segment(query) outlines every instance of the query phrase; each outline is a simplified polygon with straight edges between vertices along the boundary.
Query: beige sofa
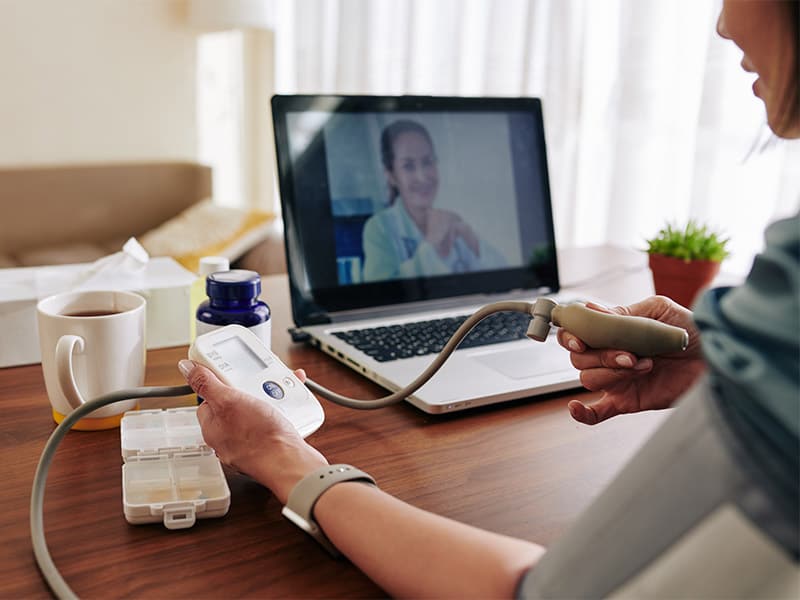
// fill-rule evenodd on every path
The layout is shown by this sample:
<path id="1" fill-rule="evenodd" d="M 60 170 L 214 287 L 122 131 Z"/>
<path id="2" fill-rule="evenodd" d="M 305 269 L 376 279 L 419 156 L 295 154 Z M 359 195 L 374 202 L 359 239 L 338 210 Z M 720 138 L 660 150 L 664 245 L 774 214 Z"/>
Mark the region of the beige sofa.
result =
<path id="1" fill-rule="evenodd" d="M 188 162 L 139 162 L 129 163 L 0 168 L 0 268 L 89 262 L 115 251 L 131 236 L 150 240 L 158 249 L 169 248 L 157 240 L 159 229 L 171 222 L 173 227 L 164 230 L 161 238 L 180 235 L 180 219 L 191 212 L 196 225 L 200 205 L 210 205 L 212 174 L 210 167 Z M 225 245 L 234 253 L 230 258 L 243 268 L 250 268 L 263 274 L 285 271 L 281 233 L 276 227 L 266 227 L 267 218 L 260 215 L 257 228 L 248 226 L 248 236 L 240 235 L 239 243 L 194 249 L 196 255 L 216 253 Z M 185 242 L 180 249 L 184 256 L 173 256 L 187 267 Z M 189 233 L 202 242 L 203 233 L 193 226 Z M 213 218 L 207 218 L 209 230 L 208 238 L 213 238 Z M 253 224 L 253 218 L 248 218 L 246 223 Z M 166 249 L 162 254 L 175 254 Z"/>

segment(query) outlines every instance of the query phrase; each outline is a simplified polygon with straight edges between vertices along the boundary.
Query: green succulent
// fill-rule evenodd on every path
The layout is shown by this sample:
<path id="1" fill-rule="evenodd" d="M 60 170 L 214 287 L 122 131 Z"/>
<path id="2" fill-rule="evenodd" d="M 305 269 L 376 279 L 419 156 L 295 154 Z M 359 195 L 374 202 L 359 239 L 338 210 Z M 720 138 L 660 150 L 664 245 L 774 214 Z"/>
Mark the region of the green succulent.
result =
<path id="1" fill-rule="evenodd" d="M 646 251 L 650 254 L 659 254 L 678 258 L 686 261 L 695 260 L 704 260 L 720 262 L 730 254 L 726 249 L 729 238 L 721 238 L 719 233 L 711 230 L 705 225 L 701 225 L 693 220 L 689 220 L 685 227 L 681 228 L 669 224 L 658 232 L 656 236 L 647 240 L 648 247 Z"/>

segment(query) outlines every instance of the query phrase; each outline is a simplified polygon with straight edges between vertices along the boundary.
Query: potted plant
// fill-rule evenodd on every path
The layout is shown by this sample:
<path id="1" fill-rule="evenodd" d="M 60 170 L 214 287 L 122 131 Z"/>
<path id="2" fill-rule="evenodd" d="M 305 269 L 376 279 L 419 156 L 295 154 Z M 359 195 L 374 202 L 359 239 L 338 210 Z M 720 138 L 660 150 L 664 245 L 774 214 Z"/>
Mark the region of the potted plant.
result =
<path id="1" fill-rule="evenodd" d="M 646 240 L 648 245 L 649 265 L 653 275 L 655 290 L 657 294 L 668 296 L 685 307 L 691 307 L 699 291 L 710 284 L 719 271 L 721 261 L 729 255 L 726 248 L 729 238 L 721 238 L 720 234 L 690 219 L 685 227 L 680 228 L 669 224 L 658 232 L 653 238 Z"/>

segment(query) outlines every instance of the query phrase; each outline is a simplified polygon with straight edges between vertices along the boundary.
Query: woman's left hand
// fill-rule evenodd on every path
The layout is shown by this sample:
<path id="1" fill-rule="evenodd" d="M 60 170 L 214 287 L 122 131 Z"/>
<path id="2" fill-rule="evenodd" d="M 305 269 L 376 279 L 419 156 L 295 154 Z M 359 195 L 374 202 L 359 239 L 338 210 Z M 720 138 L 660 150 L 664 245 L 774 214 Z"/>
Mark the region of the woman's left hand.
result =
<path id="1" fill-rule="evenodd" d="M 456 225 L 455 230 L 457 236 L 462 238 L 470 249 L 476 256 L 480 256 L 480 243 L 478 237 L 472 228 L 463 220 L 460 219 Z"/>
<path id="2" fill-rule="evenodd" d="M 252 477 L 270 489 L 282 503 L 286 502 L 291 491 L 297 482 L 310 472 L 329 463 L 324 456 L 306 442 L 280 411 L 271 404 L 224 384 L 208 369 L 187 360 L 181 360 L 178 367 L 189 384 L 203 400 L 198 409 L 197 414 L 205 442 L 214 449 L 222 462 Z M 301 380 L 306 379 L 303 371 L 297 371 Z"/>
<path id="3" fill-rule="evenodd" d="M 590 302 L 588 307 L 601 312 L 649 318 L 685 329 L 689 334 L 689 342 L 685 351 L 649 358 L 640 358 L 631 353 L 617 349 L 597 349 L 588 347 L 584 342 L 563 328 L 558 330 L 558 342 L 570 351 L 572 365 L 579 370 L 582 385 L 590 390 L 604 392 L 600 399 L 590 404 L 586 404 L 578 400 L 572 400 L 568 405 L 569 412 L 577 421 L 592 425 L 616 415 L 670 407 L 676 399 L 692 386 L 705 369 L 698 330 L 693 321 L 691 312 L 670 299 L 662 296 L 654 296 L 629 306 L 621 306 L 610 309 Z"/>
<path id="4" fill-rule="evenodd" d="M 456 227 L 457 223 L 460 219 L 454 212 L 437 209 L 433 209 L 428 213 L 425 234 L 426 239 L 436 250 L 440 257 L 445 258 L 449 256 L 456 236 Z"/>

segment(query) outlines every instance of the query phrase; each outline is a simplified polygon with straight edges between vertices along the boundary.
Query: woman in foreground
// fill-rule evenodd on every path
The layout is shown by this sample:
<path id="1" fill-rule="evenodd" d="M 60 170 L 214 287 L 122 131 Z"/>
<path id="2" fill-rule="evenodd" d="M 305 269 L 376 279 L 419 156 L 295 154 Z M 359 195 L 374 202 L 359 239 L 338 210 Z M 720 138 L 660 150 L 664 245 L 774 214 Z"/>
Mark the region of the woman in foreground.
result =
<path id="1" fill-rule="evenodd" d="M 599 402 L 589 406 L 573 401 L 568 408 L 577 421 L 593 424 L 618 414 L 675 406 L 676 410 L 574 526 L 548 550 L 534 543 L 480 530 L 415 508 L 360 480 L 334 484 L 318 496 L 312 516 L 332 544 L 392 596 L 473 597 L 595 597 L 622 594 L 634 596 L 783 596 L 797 593 L 800 430 L 800 216 L 773 224 L 766 232 L 766 249 L 756 259 L 746 282 L 738 288 L 711 290 L 699 300 L 694 314 L 659 296 L 615 311 L 649 317 L 687 328 L 692 339 L 685 354 L 646 360 L 614 349 L 594 350 L 564 330 L 558 340 L 569 349 L 586 388 L 604 392 Z M 284 505 L 295 487 L 326 472 L 327 460 L 300 437 L 272 406 L 224 386 L 208 370 L 183 360 L 179 366 L 193 388 L 206 400 L 197 411 L 205 439 L 225 462 L 268 487 Z M 724 0 L 717 31 L 744 50 L 743 69 L 759 74 L 753 92 L 764 101 L 770 129 L 781 138 L 800 138 L 800 103 L 798 96 L 798 24 L 800 4 L 792 0 Z"/>

